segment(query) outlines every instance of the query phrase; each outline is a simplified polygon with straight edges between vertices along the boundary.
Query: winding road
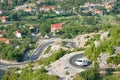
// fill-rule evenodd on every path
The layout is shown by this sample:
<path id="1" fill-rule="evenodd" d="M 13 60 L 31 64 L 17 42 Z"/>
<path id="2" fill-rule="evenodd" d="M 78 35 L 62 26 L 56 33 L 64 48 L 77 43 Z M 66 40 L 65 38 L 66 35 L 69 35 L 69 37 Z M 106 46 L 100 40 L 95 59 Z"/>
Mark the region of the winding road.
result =
<path id="1" fill-rule="evenodd" d="M 46 47 L 50 45 L 51 44 L 52 44 L 58 40 L 60 40 L 58 38 L 54 38 L 52 39 L 44 40 L 44 41 L 40 43 L 38 47 L 36 49 L 28 59 L 22 62 L 10 63 L 2 63 L 4 62 L 0 61 L 0 72 L 2 70 L 3 71 L 9 69 L 7 68 L 16 67 L 22 67 L 26 66 L 29 62 L 30 61 L 35 61 L 41 58 L 42 54 Z M 68 42 L 73 46 L 73 42 L 69 41 Z"/>
<path id="2" fill-rule="evenodd" d="M 78 54 L 77 54 L 71 57 L 69 61 L 69 63 L 73 66 L 77 68 L 81 68 L 84 69 L 89 68 L 92 63 L 89 61 L 88 60 L 88 65 L 83 67 L 83 66 L 78 65 L 74 62 L 79 58 L 80 60 L 80 58 L 84 58 L 84 54 L 82 53 Z"/>
<path id="3" fill-rule="evenodd" d="M 34 61 L 38 59 L 42 54 L 45 48 L 56 41 L 56 39 L 51 39 L 49 40 L 43 41 L 43 42 L 39 44 L 38 48 L 33 52 L 29 59 L 23 62 L 13 63 L 4 63 L 0 62 L 0 68 L 1 70 L 5 70 L 10 67 L 21 67 L 27 64 L 28 64 L 29 61 Z"/>

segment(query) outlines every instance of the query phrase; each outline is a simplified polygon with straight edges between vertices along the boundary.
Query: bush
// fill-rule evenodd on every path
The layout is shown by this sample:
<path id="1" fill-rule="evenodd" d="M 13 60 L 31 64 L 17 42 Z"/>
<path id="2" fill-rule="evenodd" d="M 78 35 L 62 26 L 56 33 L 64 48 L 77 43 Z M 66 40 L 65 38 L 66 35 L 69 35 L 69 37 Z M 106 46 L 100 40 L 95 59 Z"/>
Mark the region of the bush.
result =
<path id="1" fill-rule="evenodd" d="M 89 69 L 80 73 L 80 76 L 85 80 L 96 80 L 97 79 L 99 75 L 98 76 L 98 71 L 94 68 L 90 69 Z"/>
<path id="2" fill-rule="evenodd" d="M 120 64 L 120 54 L 118 54 L 118 55 L 110 57 L 107 59 L 107 63 L 110 63 L 116 65 Z"/>

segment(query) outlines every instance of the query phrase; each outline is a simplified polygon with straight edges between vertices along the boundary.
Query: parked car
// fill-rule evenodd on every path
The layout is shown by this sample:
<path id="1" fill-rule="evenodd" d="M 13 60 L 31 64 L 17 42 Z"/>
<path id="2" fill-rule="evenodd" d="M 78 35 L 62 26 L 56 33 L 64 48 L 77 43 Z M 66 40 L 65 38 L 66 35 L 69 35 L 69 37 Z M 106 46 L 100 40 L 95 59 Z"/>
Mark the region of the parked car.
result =
<path id="1" fill-rule="evenodd" d="M 75 62 L 77 65 L 82 66 L 87 66 L 88 64 L 88 60 L 83 59 L 79 58 L 81 59 L 77 59 Z"/>

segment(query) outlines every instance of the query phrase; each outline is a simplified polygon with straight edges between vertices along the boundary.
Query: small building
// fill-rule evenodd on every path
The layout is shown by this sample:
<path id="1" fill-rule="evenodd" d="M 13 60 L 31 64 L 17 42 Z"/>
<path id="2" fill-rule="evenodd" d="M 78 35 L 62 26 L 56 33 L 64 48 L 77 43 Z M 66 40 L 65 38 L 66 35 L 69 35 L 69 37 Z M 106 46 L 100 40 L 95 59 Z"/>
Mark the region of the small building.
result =
<path id="1" fill-rule="evenodd" d="M 47 6 L 46 9 L 47 11 L 52 10 L 56 9 L 55 8 L 55 6 Z"/>
<path id="2" fill-rule="evenodd" d="M 24 11 L 27 12 L 32 12 L 32 8 L 24 8 Z"/>
<path id="3" fill-rule="evenodd" d="M 4 0 L 0 0 L 0 2 L 2 2 L 3 4 Z"/>
<path id="4" fill-rule="evenodd" d="M 103 13 L 103 11 L 101 10 L 94 10 L 94 12 L 93 10 L 94 14 L 98 14 L 102 15 Z"/>
<path id="5" fill-rule="evenodd" d="M 20 31 L 18 30 L 17 29 L 14 33 L 17 38 L 21 38 L 22 36 L 20 35 L 22 35 Z"/>
<path id="6" fill-rule="evenodd" d="M 0 10 L 0 14 L 4 13 L 3 12 L 3 10 Z"/>
<path id="7" fill-rule="evenodd" d="M 7 22 L 8 16 L 3 16 L 2 15 L 1 20 L 3 23 Z"/>
<path id="8" fill-rule="evenodd" d="M 46 6 L 42 6 L 39 8 L 40 11 L 44 11 L 45 7 Z"/>
<path id="9" fill-rule="evenodd" d="M 30 28 L 28 29 L 31 29 L 31 33 L 37 34 L 39 31 L 39 27 L 36 25 L 32 25 L 28 27 Z"/>
<path id="10" fill-rule="evenodd" d="M 38 9 L 41 11 L 48 11 L 56 9 L 55 8 L 55 6 L 42 6 Z"/>
<path id="11" fill-rule="evenodd" d="M 109 3 L 105 3 L 104 6 L 107 10 L 113 9 L 112 8 L 112 7 Z"/>
<path id="12" fill-rule="evenodd" d="M 51 32 L 56 32 L 54 31 L 58 30 L 62 28 L 62 24 L 60 23 L 58 24 L 51 24 Z"/>
<path id="13" fill-rule="evenodd" d="M 8 0 L 8 4 L 12 4 L 14 2 L 12 0 Z"/>
<path id="14" fill-rule="evenodd" d="M 3 37 L 5 33 L 4 31 L 0 31 L 0 37 Z"/>
<path id="15" fill-rule="evenodd" d="M 10 40 L 6 38 L 0 38 L 0 42 L 2 42 L 6 44 L 10 44 Z"/>

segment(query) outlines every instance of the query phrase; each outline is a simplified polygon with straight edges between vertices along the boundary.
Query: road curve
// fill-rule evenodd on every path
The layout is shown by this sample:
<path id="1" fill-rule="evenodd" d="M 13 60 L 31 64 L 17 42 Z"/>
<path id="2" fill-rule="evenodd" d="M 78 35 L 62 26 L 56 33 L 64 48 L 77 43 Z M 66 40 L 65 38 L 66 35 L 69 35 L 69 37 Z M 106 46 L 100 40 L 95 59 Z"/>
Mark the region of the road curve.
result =
<path id="1" fill-rule="evenodd" d="M 56 41 L 47 41 L 49 42 L 45 42 L 40 45 L 39 46 L 37 50 L 32 54 L 28 60 L 32 60 L 33 61 L 38 59 L 43 52 L 46 47 L 51 44 L 55 42 Z"/>
<path id="2" fill-rule="evenodd" d="M 38 59 L 41 55 L 46 47 L 51 44 L 55 42 L 57 40 L 52 39 L 54 40 L 45 41 L 39 45 L 37 49 L 30 57 L 27 61 L 15 63 L 8 63 L 8 64 L 0 62 L 0 69 L 3 70 L 9 67 L 14 67 L 23 66 L 27 64 L 28 64 L 29 60 L 34 61 Z"/>
<path id="3" fill-rule="evenodd" d="M 84 54 L 82 53 L 78 54 L 77 54 L 73 56 L 69 59 L 69 63 L 73 66 L 77 68 L 79 68 L 86 69 L 90 67 L 91 63 L 89 60 L 88 65 L 89 66 L 85 66 L 83 67 L 78 65 L 74 62 L 79 58 L 83 58 L 84 56 Z"/>

